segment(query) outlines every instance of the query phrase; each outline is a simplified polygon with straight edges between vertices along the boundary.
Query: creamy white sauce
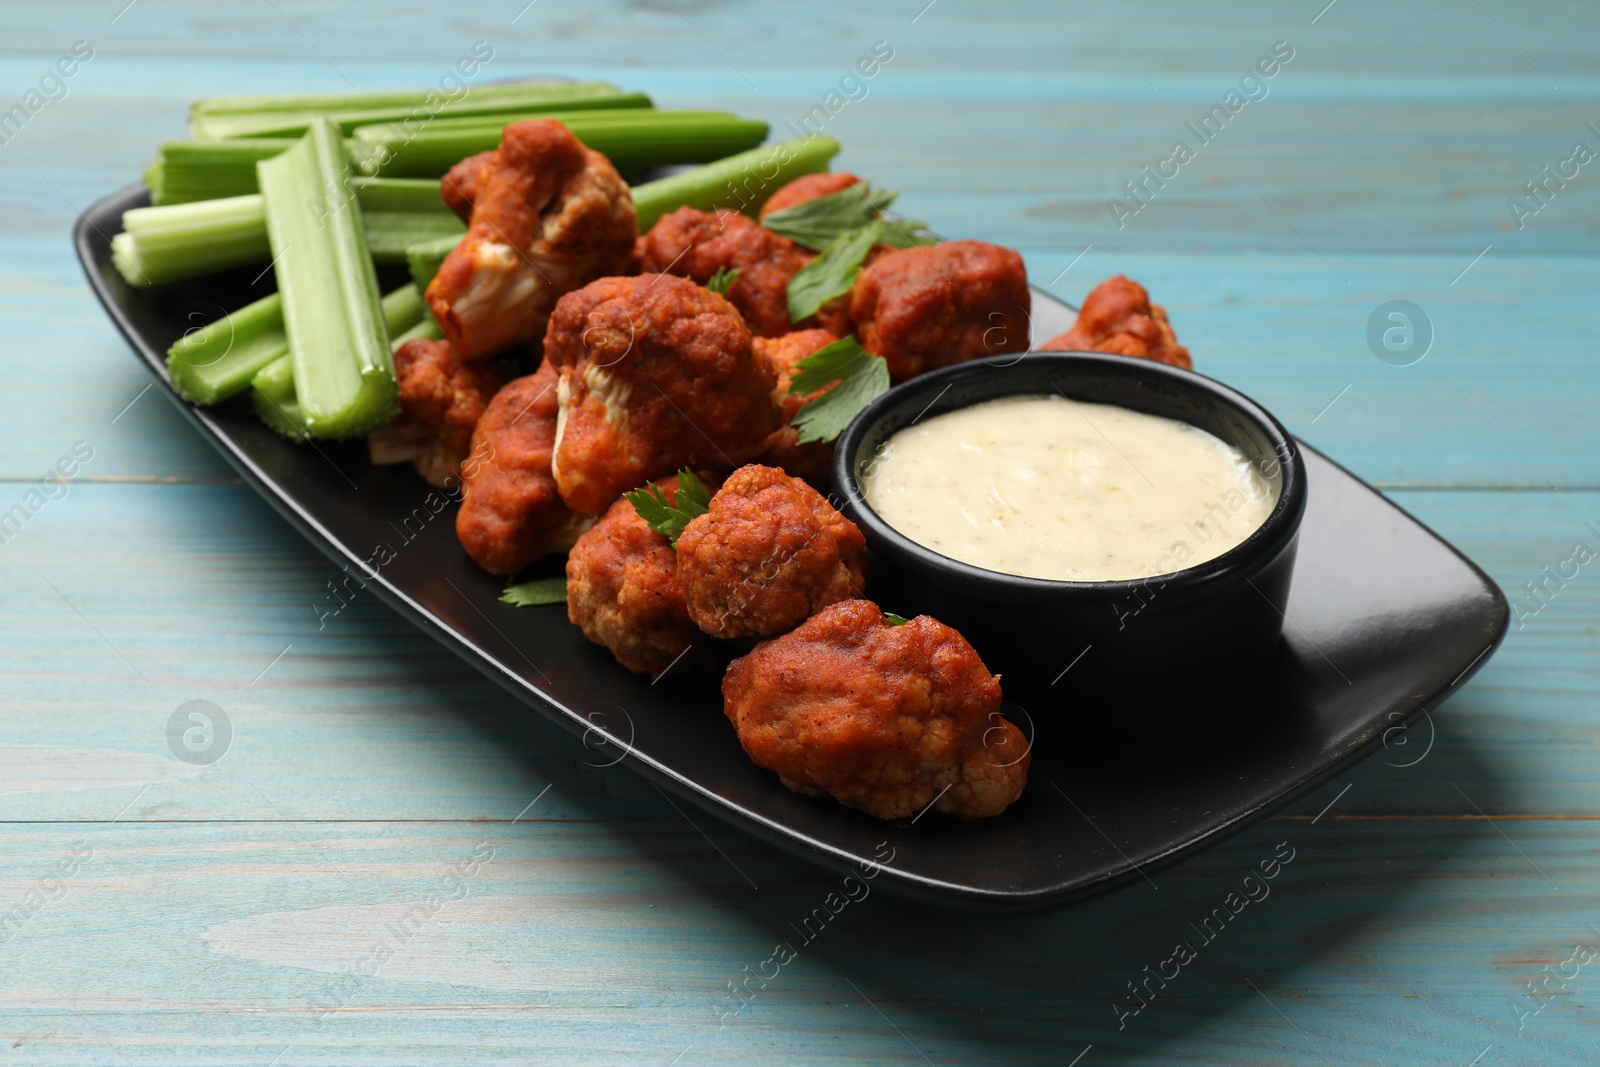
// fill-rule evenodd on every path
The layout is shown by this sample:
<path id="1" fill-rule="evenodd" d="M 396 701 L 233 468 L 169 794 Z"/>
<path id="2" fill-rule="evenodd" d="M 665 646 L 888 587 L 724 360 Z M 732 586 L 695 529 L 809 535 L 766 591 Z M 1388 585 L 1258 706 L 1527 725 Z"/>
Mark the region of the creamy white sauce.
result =
<path id="1" fill-rule="evenodd" d="M 1079 581 L 1126 580 L 1176 571 L 1216 557 L 1238 545 L 1260 526 L 1276 503 L 1277 483 L 1264 478 L 1238 450 L 1210 434 L 1185 423 L 1115 406 L 1074 401 L 1058 395 L 1003 397 L 923 420 L 889 437 L 866 470 L 863 486 L 868 503 L 886 522 L 911 539 L 943 555 L 990 570 L 1031 577 Z"/>

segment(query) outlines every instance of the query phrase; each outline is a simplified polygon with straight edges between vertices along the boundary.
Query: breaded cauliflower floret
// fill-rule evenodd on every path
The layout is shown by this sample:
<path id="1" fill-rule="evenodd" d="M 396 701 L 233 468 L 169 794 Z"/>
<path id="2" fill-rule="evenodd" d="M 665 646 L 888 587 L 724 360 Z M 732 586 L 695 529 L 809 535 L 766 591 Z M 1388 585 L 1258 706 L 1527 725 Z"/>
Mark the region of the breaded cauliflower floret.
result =
<path id="1" fill-rule="evenodd" d="M 1097 351 L 1149 359 L 1186 369 L 1193 369 L 1188 349 L 1178 343 L 1164 309 L 1150 302 L 1148 291 L 1139 283 L 1119 275 L 1101 283 L 1086 297 L 1072 329 L 1037 347 L 1046 350 Z"/>
<path id="2" fill-rule="evenodd" d="M 609 649 L 620 664 L 632 672 L 656 677 L 671 667 L 674 673 L 712 661 L 712 642 L 689 618 L 678 578 L 676 553 L 667 538 L 650 527 L 626 498 L 618 499 L 592 528 L 579 537 L 569 554 L 566 565 L 569 619 L 592 641 Z M 677 478 L 663 478 L 656 483 L 671 501 L 676 501 Z"/>
<path id="3" fill-rule="evenodd" d="M 457 361 L 448 341 L 412 340 L 399 347 L 393 358 L 398 385 L 401 413 L 395 422 L 368 435 L 370 460 L 377 466 L 411 461 L 419 473 L 433 486 L 448 488 L 459 477 L 463 461 L 468 457 L 473 432 L 490 400 L 503 384 L 500 374 L 485 364 L 463 364 Z"/>
<path id="4" fill-rule="evenodd" d="M 877 258 L 863 272 L 850 293 L 850 316 L 860 343 L 868 351 L 886 359 L 892 379 L 897 383 L 941 366 L 1028 350 L 1031 297 L 1022 258 L 1015 251 L 979 241 L 954 241 L 930 247 L 914 247 L 892 251 Z"/>
<path id="5" fill-rule="evenodd" d="M 962 819 L 997 815 L 1021 796 L 1031 756 L 1025 735 L 1000 715 L 1001 687 L 968 642 L 954 630 L 925 615 L 894 626 L 871 601 L 851 600 L 828 607 L 790 633 L 766 642 L 728 667 L 722 687 L 726 711 L 748 756 L 760 766 L 776 772 L 788 788 L 811 795 L 831 795 L 845 804 L 884 819 L 910 818 L 928 806 Z"/>
<path id="6" fill-rule="evenodd" d="M 787 301 L 788 281 L 814 257 L 814 253 L 728 208 L 709 213 L 685 206 L 661 218 L 639 241 L 637 260 L 641 271 L 674 274 L 705 285 L 719 269 L 739 272 L 727 290 L 727 299 L 736 307 L 756 335 L 777 336 L 792 330 Z"/>
<path id="7" fill-rule="evenodd" d="M 775 397 L 781 411 L 782 425 L 765 443 L 756 462 L 781 469 L 818 487 L 831 485 L 831 467 L 835 446 L 834 441 L 816 441 L 799 444 L 797 431 L 790 423 L 801 408 L 827 391 L 832 385 L 803 396 L 790 395 L 788 389 L 800 362 L 840 338 L 824 328 L 793 332 L 776 338 L 754 338 L 753 349 L 756 357 L 766 363 L 776 379 Z"/>
<path id="8" fill-rule="evenodd" d="M 593 279 L 622 272 L 632 254 L 637 218 L 629 190 L 605 156 L 584 147 L 563 124 L 549 118 L 507 124 L 500 145 L 488 160 L 475 156 L 454 167 L 441 194 L 454 210 L 471 201 L 469 231 L 448 257 L 426 291 L 426 298 L 436 320 L 462 360 L 486 359 L 510 346 L 539 339 L 557 299 Z"/>
<path id="9" fill-rule="evenodd" d="M 764 221 L 769 215 L 798 206 L 802 203 L 833 194 L 861 183 L 862 179 L 850 172 L 820 172 L 801 176 L 793 180 L 776 190 L 760 209 L 759 218 Z"/>
<path id="10" fill-rule="evenodd" d="M 463 500 L 455 522 L 458 539 L 475 562 L 493 574 L 512 575 L 547 554 L 568 547 L 588 522 L 573 515 L 560 498 L 549 466 L 557 421 L 556 373 L 547 361 L 533 374 L 512 381 L 495 394 L 473 433 L 470 459 L 463 466 Z"/>
<path id="11" fill-rule="evenodd" d="M 689 522 L 677 540 L 678 571 L 689 615 L 703 631 L 720 638 L 768 637 L 788 631 L 826 606 L 861 595 L 866 540 L 858 528 L 806 483 L 775 468 L 751 464 L 732 473 L 711 500 L 708 511 Z"/>
<path id="12" fill-rule="evenodd" d="M 545 341 L 546 359 L 559 370 L 560 421 L 553 467 L 562 496 L 576 513 L 598 516 L 623 492 L 686 466 L 728 470 L 753 457 L 780 423 L 772 372 L 752 353 L 750 332 L 736 310 L 722 297 L 690 281 L 670 275 L 604 278 L 560 299 Z"/>

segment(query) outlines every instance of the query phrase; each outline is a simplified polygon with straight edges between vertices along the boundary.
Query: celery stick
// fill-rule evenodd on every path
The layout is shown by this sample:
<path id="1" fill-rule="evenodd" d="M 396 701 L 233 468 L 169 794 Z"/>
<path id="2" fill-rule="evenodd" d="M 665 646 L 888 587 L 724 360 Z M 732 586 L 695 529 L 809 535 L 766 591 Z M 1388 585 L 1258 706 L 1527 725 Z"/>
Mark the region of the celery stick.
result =
<path id="1" fill-rule="evenodd" d="M 153 285 L 270 259 L 261 198 L 257 196 L 241 196 L 173 206 L 129 209 L 122 218 L 127 241 L 122 242 L 118 265 L 127 280 L 135 286 Z M 118 254 L 118 242 L 113 239 L 113 254 Z"/>
<path id="2" fill-rule="evenodd" d="M 303 411 L 299 405 L 294 386 L 292 358 L 286 353 L 261 368 L 251 381 L 253 404 L 258 414 L 269 427 L 284 436 L 297 440 L 307 439 Z M 419 295 L 413 286 L 407 285 L 382 298 L 387 329 L 392 337 L 391 351 L 396 351 L 405 343 L 414 339 L 436 340 L 442 336 L 432 316 L 426 315 Z"/>
<path id="3" fill-rule="evenodd" d="M 635 110 L 628 112 L 603 112 L 564 114 L 558 117 L 585 145 L 606 155 L 615 165 L 623 167 L 712 161 L 760 144 L 769 130 L 765 123 L 724 113 Z M 506 123 L 498 122 L 407 134 L 388 126 L 362 128 L 352 143 L 353 157 L 362 173 L 396 176 L 438 177 L 463 158 L 498 146 Z"/>
<path id="4" fill-rule="evenodd" d="M 288 353 L 289 343 L 283 325 L 281 296 L 274 293 L 199 329 L 189 331 L 168 350 L 167 365 L 169 376 L 176 391 L 190 402 L 201 405 L 215 404 L 243 390 L 263 367 Z"/>
<path id="5" fill-rule="evenodd" d="M 302 141 L 278 156 L 258 163 L 258 174 L 293 365 L 297 397 L 310 436 L 336 438 L 361 434 L 392 419 L 397 411 L 397 388 L 381 312 L 373 264 L 366 250 L 361 219 L 344 144 L 332 122 L 316 116 Z"/>
<path id="6" fill-rule="evenodd" d="M 361 209 L 367 247 L 375 262 L 382 264 L 405 263 L 408 248 L 416 244 L 446 238 L 457 242 L 464 233 L 467 226 L 441 201 L 438 181 L 423 179 L 356 179 L 355 186 Z"/>
<path id="7" fill-rule="evenodd" d="M 190 134 L 200 140 L 294 136 L 303 132 L 312 117 L 325 116 L 343 132 L 376 122 L 409 121 L 421 127 L 435 118 L 519 112 L 543 108 L 571 110 L 618 107 L 651 107 L 651 101 L 645 94 L 627 93 L 604 83 L 555 83 L 549 84 L 484 86 L 467 90 L 461 98 L 452 102 L 438 93 L 416 92 L 275 98 L 233 98 L 241 104 L 224 106 L 221 100 L 201 101 L 190 107 Z"/>
<path id="8" fill-rule="evenodd" d="M 156 161 L 152 166 L 154 183 L 147 174 L 146 184 L 151 186 L 153 204 L 166 205 L 258 193 L 255 169 L 256 162 L 276 155 L 294 143 L 293 139 L 276 138 L 224 141 L 220 142 L 168 141 L 159 146 Z"/>
<path id="9" fill-rule="evenodd" d="M 677 175 L 633 187 L 632 193 L 641 233 L 648 230 L 663 215 L 685 205 L 708 211 L 717 207 L 734 207 L 745 213 L 754 213 L 776 189 L 797 177 L 824 170 L 840 149 L 839 142 L 825 135 L 813 135 L 759 147 Z"/>
<path id="10" fill-rule="evenodd" d="M 290 346 L 283 324 L 281 295 L 274 293 L 201 328 L 192 329 L 168 349 L 167 368 L 174 388 L 182 397 L 198 405 L 213 405 L 250 387 L 253 377 L 266 366 L 287 355 Z M 426 319 L 419 290 L 407 283 L 382 298 L 381 306 L 387 331 L 393 335 L 413 330 Z"/>

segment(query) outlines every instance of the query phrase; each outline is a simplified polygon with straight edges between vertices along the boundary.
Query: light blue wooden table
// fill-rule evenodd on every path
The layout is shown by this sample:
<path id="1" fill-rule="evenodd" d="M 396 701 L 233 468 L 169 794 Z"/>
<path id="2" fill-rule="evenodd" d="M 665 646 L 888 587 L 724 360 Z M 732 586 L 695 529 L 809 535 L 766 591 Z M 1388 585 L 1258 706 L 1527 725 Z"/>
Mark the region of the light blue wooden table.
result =
<path id="1" fill-rule="evenodd" d="M 0 111 L 23 99 L 58 56 L 85 40 L 94 57 L 0 149 L 0 513 L 75 447 L 93 456 L 0 550 L 0 1064 L 503 1064 L 1540 1064 L 1600 1062 L 1600 672 L 1600 564 L 1571 565 L 1540 602 L 1523 590 L 1599 539 L 1600 160 L 1526 195 L 1583 142 L 1600 150 L 1600 8 L 1573 2 L 1308 0 L 1268 3 L 684 0 L 341 3 L 9 2 L 0 7 Z M 608 78 L 676 107 L 725 107 L 781 125 L 809 111 L 880 40 L 894 57 L 826 126 L 847 146 L 839 164 L 905 190 L 900 207 L 951 236 L 979 236 L 1022 248 L 1033 278 L 1072 300 L 1115 271 L 1146 281 L 1205 371 L 1241 388 L 1474 556 L 1526 610 L 1498 655 L 1462 695 L 1347 777 L 1222 847 L 1112 897 L 1056 914 L 1016 919 L 947 917 L 874 896 L 849 907 L 748 1003 L 729 995 L 833 888 L 832 879 L 680 808 L 525 710 L 365 595 L 319 629 L 316 608 L 336 572 L 244 487 L 155 391 L 91 299 L 67 243 L 76 210 L 135 177 L 158 139 L 183 135 L 185 102 L 209 94 L 428 84 L 477 39 L 493 44 L 493 76 L 546 72 Z M 1294 55 L 1188 162 L 1120 226 L 1107 202 L 1163 159 L 1278 41 Z M 1281 841 L 1294 857 L 1271 886 L 1134 1016 L 1129 991 Z M 215 702 L 232 726 L 221 760 L 200 766 L 174 757 L 168 719 L 187 700 Z M 1421 308 L 1432 344 L 1387 356 L 1368 346 L 1368 318 L 1391 299 Z"/>

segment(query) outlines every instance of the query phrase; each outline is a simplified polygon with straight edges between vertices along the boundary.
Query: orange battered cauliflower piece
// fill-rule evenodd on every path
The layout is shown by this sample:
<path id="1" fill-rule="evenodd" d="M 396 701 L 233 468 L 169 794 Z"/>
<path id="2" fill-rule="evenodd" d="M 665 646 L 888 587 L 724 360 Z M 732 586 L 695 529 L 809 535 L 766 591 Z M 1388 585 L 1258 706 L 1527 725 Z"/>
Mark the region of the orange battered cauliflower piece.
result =
<path id="1" fill-rule="evenodd" d="M 782 426 L 767 439 L 756 462 L 779 468 L 816 486 L 826 488 L 832 481 L 831 465 L 835 449 L 834 441 L 816 441 L 800 444 L 798 431 L 790 424 L 802 406 L 825 393 L 831 385 L 804 396 L 789 395 L 790 381 L 800 362 L 840 338 L 824 328 L 793 332 L 776 338 L 754 338 L 753 349 L 757 358 L 765 362 L 776 378 L 775 399 L 781 410 Z"/>
<path id="2" fill-rule="evenodd" d="M 589 523 L 573 514 L 560 499 L 550 467 L 557 422 L 556 371 L 546 360 L 535 374 L 516 379 L 494 395 L 473 433 L 471 459 L 464 467 L 463 500 L 456 519 L 457 538 L 472 559 L 491 574 L 512 575 L 550 552 L 566 548 Z"/>
<path id="3" fill-rule="evenodd" d="M 899 382 L 941 366 L 992 356 L 1028 350 L 1031 297 L 1021 256 L 1015 251 L 979 241 L 953 241 L 934 246 L 899 249 L 877 257 L 862 273 L 850 295 L 850 315 L 858 339 L 866 350 L 887 360 L 892 380 Z"/>
<path id="4" fill-rule="evenodd" d="M 766 642 L 730 665 L 722 685 L 726 711 L 748 756 L 760 766 L 776 772 L 788 788 L 813 796 L 830 795 L 845 804 L 884 819 L 908 818 L 929 807 L 962 819 L 995 816 L 1017 800 L 1025 785 L 1031 754 L 1025 735 L 1000 715 L 1000 684 L 960 633 L 925 615 L 894 626 L 871 601 L 851 600 L 828 607 L 788 634 Z"/>
<path id="5" fill-rule="evenodd" d="M 563 124 L 547 118 L 509 124 L 491 158 L 471 157 L 451 171 L 452 187 L 441 194 L 456 209 L 471 198 L 470 228 L 428 287 L 426 297 L 436 319 L 461 360 L 486 359 L 511 345 L 538 340 L 559 297 L 597 278 L 618 273 L 628 264 L 636 234 L 636 215 L 627 186 L 605 156 L 584 147 Z"/>
<path id="6" fill-rule="evenodd" d="M 806 483 L 775 468 L 751 464 L 733 472 L 710 501 L 709 510 L 688 523 L 677 540 L 678 572 L 690 618 L 704 631 L 719 638 L 769 637 L 790 630 L 826 606 L 861 595 L 866 540 L 859 529 Z"/>
<path id="7" fill-rule="evenodd" d="M 1146 289 L 1138 283 L 1119 275 L 1100 283 L 1086 298 L 1072 329 L 1037 347 L 1046 350 L 1097 351 L 1149 359 L 1186 369 L 1193 366 L 1188 350 L 1178 343 L 1164 309 L 1151 303 Z"/>
<path id="8" fill-rule="evenodd" d="M 670 275 L 604 278 L 560 299 L 545 341 L 546 358 L 559 372 L 560 419 L 553 468 L 563 498 L 577 514 L 599 515 L 623 492 L 685 466 L 728 470 L 753 457 L 780 423 L 772 372 L 752 353 L 750 332 L 736 310 L 722 297 L 686 279 Z"/>
<path id="9" fill-rule="evenodd" d="M 504 380 L 488 365 L 459 363 L 448 341 L 411 340 L 395 351 L 393 359 L 398 383 L 401 413 L 395 422 L 368 435 L 370 460 L 377 466 L 411 461 L 420 475 L 437 488 L 450 488 L 468 455 L 474 427 Z"/>
<path id="10" fill-rule="evenodd" d="M 657 677 L 670 667 L 675 671 L 712 662 L 712 641 L 694 625 L 687 612 L 677 573 L 677 555 L 667 538 L 650 527 L 625 497 L 614 502 L 598 522 L 579 537 L 569 554 L 566 565 L 569 619 L 592 641 L 609 649 L 621 665 L 636 673 Z M 677 478 L 662 478 L 656 483 L 672 503 L 676 498 Z"/>
<path id="11" fill-rule="evenodd" d="M 790 279 L 815 257 L 812 252 L 729 208 L 708 213 L 686 206 L 661 218 L 639 242 L 637 259 L 641 271 L 674 274 L 705 285 L 719 269 L 740 271 L 727 290 L 727 299 L 737 308 L 755 334 L 768 337 L 781 335 L 792 330 L 786 295 Z"/>

